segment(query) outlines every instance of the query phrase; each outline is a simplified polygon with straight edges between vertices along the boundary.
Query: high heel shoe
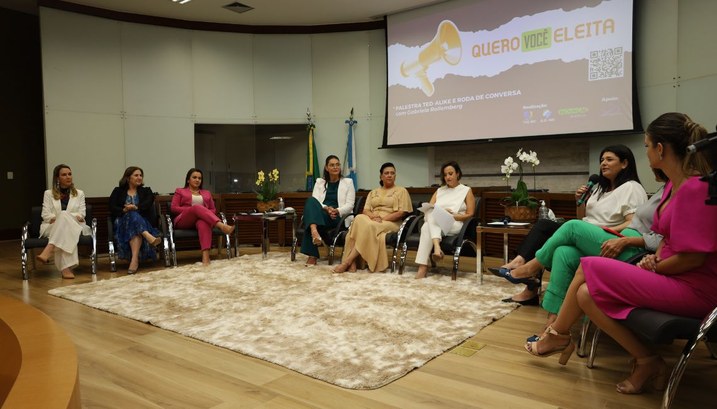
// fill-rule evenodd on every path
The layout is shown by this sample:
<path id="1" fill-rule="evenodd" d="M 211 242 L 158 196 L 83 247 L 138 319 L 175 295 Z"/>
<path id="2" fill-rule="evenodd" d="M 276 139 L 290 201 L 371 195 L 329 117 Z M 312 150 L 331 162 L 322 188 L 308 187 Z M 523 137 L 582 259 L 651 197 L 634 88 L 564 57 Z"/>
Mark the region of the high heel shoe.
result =
<path id="1" fill-rule="evenodd" d="M 434 262 L 438 262 L 442 260 L 444 258 L 444 254 L 442 250 L 439 254 L 433 253 L 431 256 L 431 257 Z"/>
<path id="2" fill-rule="evenodd" d="M 665 389 L 667 381 L 667 366 L 663 359 L 658 355 L 654 355 L 648 357 L 632 360 L 632 369 L 630 377 L 616 385 L 617 389 L 617 392 L 625 394 L 637 394 L 642 393 L 645 386 L 651 384 L 652 388 L 657 391 L 661 391 Z M 629 379 L 633 377 L 640 366 L 654 366 L 653 371 L 637 386 Z"/>
<path id="3" fill-rule="evenodd" d="M 538 341 L 532 342 L 526 342 L 525 347 L 526 351 L 535 356 L 542 357 L 547 357 L 560 352 L 559 363 L 562 365 L 566 365 L 573 352 L 575 349 L 575 345 L 569 332 L 566 334 L 561 334 L 554 330 L 552 326 L 548 326 L 544 334 L 540 337 Z M 567 344 L 555 347 L 551 350 L 542 352 L 538 350 L 538 342 L 542 341 L 548 343 L 557 341 L 560 340 L 567 340 Z"/>
<path id="4" fill-rule="evenodd" d="M 499 268 L 497 272 L 491 271 L 495 275 L 501 277 L 514 284 L 524 284 L 532 286 L 538 285 L 539 281 L 537 277 L 533 276 L 524 278 L 516 278 L 511 275 L 511 269 L 505 268 Z"/>
<path id="5" fill-rule="evenodd" d="M 524 300 L 515 300 L 511 297 L 506 298 L 501 300 L 503 301 L 501 302 L 511 303 L 509 302 L 517 303 L 524 306 L 536 306 L 540 305 L 539 302 L 539 294 L 537 294 L 532 297 L 528 299 Z"/>
<path id="6" fill-rule="evenodd" d="M 312 235 L 312 244 L 318 247 L 323 245 L 323 241 L 320 235 L 315 235 L 317 236 Z"/>

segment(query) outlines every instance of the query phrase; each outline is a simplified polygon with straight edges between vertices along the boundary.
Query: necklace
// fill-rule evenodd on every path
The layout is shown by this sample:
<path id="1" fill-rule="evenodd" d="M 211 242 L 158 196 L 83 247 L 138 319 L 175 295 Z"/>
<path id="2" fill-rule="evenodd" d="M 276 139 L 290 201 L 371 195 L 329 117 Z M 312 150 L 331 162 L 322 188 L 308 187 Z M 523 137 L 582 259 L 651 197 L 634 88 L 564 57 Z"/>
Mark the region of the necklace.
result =
<path id="1" fill-rule="evenodd" d="M 194 195 L 199 195 L 200 193 L 200 189 L 196 190 L 194 190 L 190 188 L 190 192 Z"/>

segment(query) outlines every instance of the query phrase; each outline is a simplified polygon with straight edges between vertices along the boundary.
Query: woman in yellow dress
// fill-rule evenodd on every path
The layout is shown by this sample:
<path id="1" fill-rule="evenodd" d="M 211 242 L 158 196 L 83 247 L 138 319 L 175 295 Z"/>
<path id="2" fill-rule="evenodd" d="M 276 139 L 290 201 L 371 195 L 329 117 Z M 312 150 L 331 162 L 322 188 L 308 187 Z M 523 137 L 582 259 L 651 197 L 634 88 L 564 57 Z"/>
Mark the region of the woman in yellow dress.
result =
<path id="1" fill-rule="evenodd" d="M 334 273 L 342 273 L 346 271 L 356 271 L 357 259 L 361 258 L 366 261 L 368 268 L 371 272 L 384 271 L 388 266 L 388 261 L 385 238 L 387 233 L 398 231 L 405 215 L 413 210 L 409 193 L 404 187 L 395 185 L 396 173 L 395 166 L 388 161 L 380 167 L 380 187 L 371 191 L 368 196 L 362 214 L 357 216 L 353 222 L 346 237 L 343 262 L 333 269 Z"/>

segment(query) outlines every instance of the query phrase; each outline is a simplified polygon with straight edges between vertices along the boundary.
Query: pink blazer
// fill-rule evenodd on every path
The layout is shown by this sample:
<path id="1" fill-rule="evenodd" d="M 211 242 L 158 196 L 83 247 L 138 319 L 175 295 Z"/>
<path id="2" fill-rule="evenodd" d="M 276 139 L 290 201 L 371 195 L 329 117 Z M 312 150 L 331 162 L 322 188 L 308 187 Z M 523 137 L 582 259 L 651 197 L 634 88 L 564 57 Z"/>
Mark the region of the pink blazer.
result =
<path id="1" fill-rule="evenodd" d="M 177 188 L 173 197 L 171 205 L 171 211 L 174 216 L 177 216 L 186 210 L 192 207 L 192 195 L 189 188 Z M 213 212 L 216 213 L 215 205 L 211 193 L 207 190 L 202 189 L 200 192 L 204 202 L 204 206 Z"/>

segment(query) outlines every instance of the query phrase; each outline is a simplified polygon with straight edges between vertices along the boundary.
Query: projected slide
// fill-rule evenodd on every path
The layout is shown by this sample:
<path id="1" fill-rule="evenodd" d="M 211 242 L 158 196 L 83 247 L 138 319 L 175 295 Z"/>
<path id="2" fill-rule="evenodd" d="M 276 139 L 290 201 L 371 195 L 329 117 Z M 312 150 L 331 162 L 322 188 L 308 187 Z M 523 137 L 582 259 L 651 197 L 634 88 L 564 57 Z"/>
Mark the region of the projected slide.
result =
<path id="1" fill-rule="evenodd" d="M 485 0 L 476 2 L 456 1 L 389 17 L 387 26 L 388 66 L 387 146 L 498 138 L 629 130 L 633 130 L 632 60 L 633 0 L 577 1 Z"/>

